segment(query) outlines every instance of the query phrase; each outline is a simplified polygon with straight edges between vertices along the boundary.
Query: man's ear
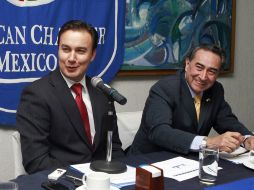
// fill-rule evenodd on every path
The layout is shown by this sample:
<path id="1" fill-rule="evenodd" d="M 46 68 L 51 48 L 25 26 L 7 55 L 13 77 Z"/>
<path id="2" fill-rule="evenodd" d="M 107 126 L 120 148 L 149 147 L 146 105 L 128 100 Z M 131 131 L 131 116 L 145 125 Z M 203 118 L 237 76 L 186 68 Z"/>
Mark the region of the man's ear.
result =
<path id="1" fill-rule="evenodd" d="M 93 50 L 91 61 L 91 62 L 95 59 L 96 55 L 96 50 Z"/>
<path id="2" fill-rule="evenodd" d="M 190 62 L 189 58 L 186 58 L 185 61 L 185 72 L 186 72 L 189 66 Z"/>

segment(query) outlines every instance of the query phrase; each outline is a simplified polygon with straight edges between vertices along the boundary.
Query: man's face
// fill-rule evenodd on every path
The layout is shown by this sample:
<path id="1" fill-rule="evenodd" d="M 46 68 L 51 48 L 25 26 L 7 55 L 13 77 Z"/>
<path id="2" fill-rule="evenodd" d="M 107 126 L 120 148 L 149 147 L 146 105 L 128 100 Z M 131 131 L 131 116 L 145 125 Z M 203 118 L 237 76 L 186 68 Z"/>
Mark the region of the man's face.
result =
<path id="1" fill-rule="evenodd" d="M 197 94 L 199 94 L 204 91 L 208 89 L 213 85 L 216 80 L 218 76 L 221 65 L 221 58 L 217 55 L 211 52 L 206 50 L 201 49 L 196 52 L 196 53 L 195 57 L 190 61 L 189 59 L 186 59 L 185 64 L 186 62 L 185 71 L 185 76 L 188 83 L 192 90 Z"/>
<path id="2" fill-rule="evenodd" d="M 92 45 L 92 38 L 90 34 L 86 31 L 82 30 L 83 31 L 76 31 L 68 30 L 62 34 L 59 43 L 58 55 L 59 61 L 59 65 L 60 69 L 64 76 L 72 80 L 77 82 L 81 80 L 86 72 L 88 67 L 91 62 L 95 57 L 96 53 L 95 49 L 93 52 Z"/>

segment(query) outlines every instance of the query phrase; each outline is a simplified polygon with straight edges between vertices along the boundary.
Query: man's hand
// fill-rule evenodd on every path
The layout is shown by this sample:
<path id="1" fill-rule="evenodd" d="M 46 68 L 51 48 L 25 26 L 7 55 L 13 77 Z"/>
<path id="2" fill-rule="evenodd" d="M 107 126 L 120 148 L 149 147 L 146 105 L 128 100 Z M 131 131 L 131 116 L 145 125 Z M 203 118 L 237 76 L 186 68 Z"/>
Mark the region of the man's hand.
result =
<path id="1" fill-rule="evenodd" d="M 244 147 L 248 150 L 254 150 L 254 136 L 251 136 L 247 138 L 244 142 Z"/>
<path id="2" fill-rule="evenodd" d="M 220 151 L 224 151 L 230 153 L 232 152 L 240 146 L 244 139 L 244 136 L 237 132 L 226 132 L 226 133 L 216 136 L 212 137 L 208 137 L 207 141 L 207 145 L 208 147 L 213 145 L 218 146 L 218 147 Z M 252 145 L 254 148 L 254 140 L 253 138 Z"/>

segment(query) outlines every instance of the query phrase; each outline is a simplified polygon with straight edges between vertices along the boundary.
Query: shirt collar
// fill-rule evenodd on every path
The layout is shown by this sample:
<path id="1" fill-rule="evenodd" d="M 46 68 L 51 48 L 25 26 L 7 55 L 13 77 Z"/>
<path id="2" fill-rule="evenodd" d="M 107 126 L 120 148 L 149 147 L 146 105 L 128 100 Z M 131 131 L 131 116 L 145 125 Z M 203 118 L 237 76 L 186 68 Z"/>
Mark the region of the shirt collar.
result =
<path id="1" fill-rule="evenodd" d="M 192 97 L 193 98 L 197 95 L 192 89 L 189 85 L 186 79 L 185 81 L 188 87 Z M 203 92 L 200 93 L 202 94 L 198 94 L 202 97 L 203 96 Z"/>
<path id="2" fill-rule="evenodd" d="M 77 82 L 76 82 L 72 80 L 71 80 L 63 75 L 61 71 L 60 72 L 67 84 L 70 89 L 72 86 L 73 85 L 76 83 L 79 83 L 83 85 L 83 87 L 86 87 L 86 76 L 85 74 L 81 81 Z"/>

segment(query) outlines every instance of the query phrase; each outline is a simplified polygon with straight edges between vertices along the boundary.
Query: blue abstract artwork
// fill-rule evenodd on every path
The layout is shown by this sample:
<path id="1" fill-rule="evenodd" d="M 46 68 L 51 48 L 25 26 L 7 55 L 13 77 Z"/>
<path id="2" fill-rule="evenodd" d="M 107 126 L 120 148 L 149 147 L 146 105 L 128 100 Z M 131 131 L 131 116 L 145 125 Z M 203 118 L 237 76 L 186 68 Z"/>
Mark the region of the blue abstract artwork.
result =
<path id="1" fill-rule="evenodd" d="M 201 43 L 214 43 L 225 49 L 226 53 L 226 59 L 222 69 L 225 71 L 231 71 L 232 63 L 231 57 L 232 51 L 232 40 L 234 32 L 232 32 L 234 24 L 233 13 L 235 4 L 234 0 L 126 0 L 125 36 L 125 47 L 124 62 L 120 71 L 151 71 L 176 70 L 183 67 L 185 57 L 191 48 Z"/>

